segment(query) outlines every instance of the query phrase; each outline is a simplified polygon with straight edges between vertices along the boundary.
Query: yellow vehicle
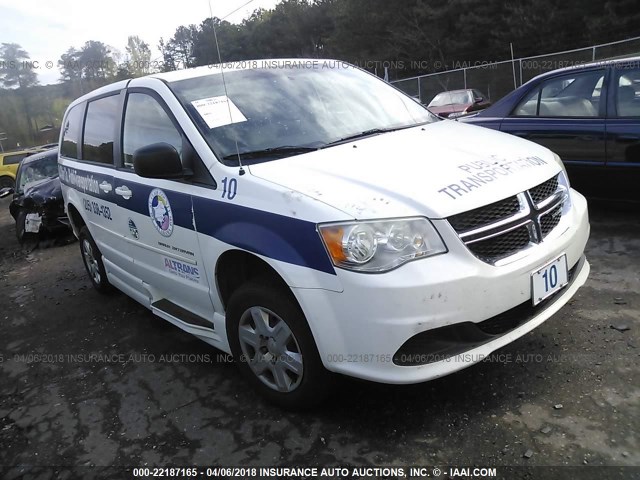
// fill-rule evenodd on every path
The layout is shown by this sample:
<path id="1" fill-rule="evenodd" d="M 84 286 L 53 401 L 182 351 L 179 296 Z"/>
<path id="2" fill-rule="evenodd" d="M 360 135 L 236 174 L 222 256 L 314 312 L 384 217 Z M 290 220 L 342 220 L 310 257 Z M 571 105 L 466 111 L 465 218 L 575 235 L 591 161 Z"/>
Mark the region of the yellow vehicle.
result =
<path id="1" fill-rule="evenodd" d="M 39 149 L 30 148 L 32 149 L 18 150 L 0 153 L 0 188 L 9 187 L 14 187 L 17 170 L 20 163 L 24 158 L 38 152 Z"/>

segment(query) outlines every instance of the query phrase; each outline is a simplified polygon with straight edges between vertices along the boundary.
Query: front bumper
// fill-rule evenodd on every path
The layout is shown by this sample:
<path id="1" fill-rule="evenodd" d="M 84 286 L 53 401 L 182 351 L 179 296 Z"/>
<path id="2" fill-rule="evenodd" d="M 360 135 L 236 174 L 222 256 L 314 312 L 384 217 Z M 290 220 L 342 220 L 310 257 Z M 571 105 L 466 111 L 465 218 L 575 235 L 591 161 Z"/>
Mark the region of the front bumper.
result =
<path id="1" fill-rule="evenodd" d="M 551 234 L 541 243 L 528 251 L 527 255 L 505 265 L 495 266 L 482 262 L 467 249 L 447 222 L 442 219 L 434 222 L 450 251 L 446 254 L 409 263 L 393 271 L 379 275 L 369 275 L 340 270 L 336 271 L 343 288 L 342 293 L 318 289 L 293 289 L 308 320 L 325 367 L 332 371 L 364 379 L 386 383 L 417 383 L 449 374 L 478 362 L 495 350 L 515 340 L 538 326 L 558 311 L 586 281 L 591 267 L 582 255 L 589 235 L 589 227 L 586 200 L 575 191 L 571 191 L 572 207 Z M 398 354 L 407 341 L 424 332 L 467 323 L 478 324 L 527 304 L 531 299 L 531 273 L 561 254 L 566 254 L 569 269 L 574 269 L 571 282 L 547 302 L 528 312 L 521 322 L 516 322 L 505 332 L 477 342 L 468 342 L 455 350 L 455 354 L 412 364 L 398 362 Z"/>

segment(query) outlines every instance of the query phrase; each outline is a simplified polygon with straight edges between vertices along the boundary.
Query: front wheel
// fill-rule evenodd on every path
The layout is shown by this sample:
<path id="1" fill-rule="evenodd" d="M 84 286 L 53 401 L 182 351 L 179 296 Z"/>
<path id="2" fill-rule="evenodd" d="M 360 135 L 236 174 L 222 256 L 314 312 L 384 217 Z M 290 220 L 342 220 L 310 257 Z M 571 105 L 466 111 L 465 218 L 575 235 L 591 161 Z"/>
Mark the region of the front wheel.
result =
<path id="1" fill-rule="evenodd" d="M 27 211 L 23 209 L 19 209 L 16 215 L 16 237 L 23 249 L 29 252 L 33 251 L 38 246 L 39 240 L 39 233 L 27 232 L 25 227 L 26 221 Z"/>
<path id="2" fill-rule="evenodd" d="M 109 293 L 114 290 L 107 278 L 106 271 L 102 259 L 102 255 L 90 234 L 89 229 L 85 226 L 80 229 L 79 240 L 80 248 L 84 265 L 89 276 L 92 284 L 97 291 L 101 293 Z"/>
<path id="3" fill-rule="evenodd" d="M 249 283 L 239 288 L 232 296 L 229 302 L 227 312 L 227 332 L 233 355 L 241 371 L 256 390 L 270 401 L 282 407 L 293 409 L 303 409 L 312 407 L 320 403 L 330 391 L 331 374 L 325 370 L 310 330 L 303 313 L 291 293 L 283 288 L 275 288 L 266 281 Z"/>

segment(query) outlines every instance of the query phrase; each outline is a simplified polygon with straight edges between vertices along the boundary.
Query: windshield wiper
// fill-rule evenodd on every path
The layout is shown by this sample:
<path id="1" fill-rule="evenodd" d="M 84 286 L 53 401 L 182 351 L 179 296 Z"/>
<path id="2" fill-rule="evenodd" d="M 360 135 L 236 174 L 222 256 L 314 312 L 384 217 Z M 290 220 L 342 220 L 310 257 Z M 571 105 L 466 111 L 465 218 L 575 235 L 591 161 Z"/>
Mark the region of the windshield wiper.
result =
<path id="1" fill-rule="evenodd" d="M 258 150 L 241 152 L 239 154 L 242 159 L 258 159 L 268 157 L 283 157 L 296 155 L 318 150 L 318 147 L 296 146 L 280 146 L 278 147 L 272 147 Z M 223 160 L 238 160 L 238 153 L 233 153 L 223 157 Z"/>
<path id="2" fill-rule="evenodd" d="M 418 124 L 406 125 L 405 126 L 386 128 L 378 128 L 366 130 L 362 132 L 347 136 L 331 142 L 325 144 L 321 148 L 337 145 L 358 139 L 389 132 L 396 131 L 422 125 L 423 123 Z"/>

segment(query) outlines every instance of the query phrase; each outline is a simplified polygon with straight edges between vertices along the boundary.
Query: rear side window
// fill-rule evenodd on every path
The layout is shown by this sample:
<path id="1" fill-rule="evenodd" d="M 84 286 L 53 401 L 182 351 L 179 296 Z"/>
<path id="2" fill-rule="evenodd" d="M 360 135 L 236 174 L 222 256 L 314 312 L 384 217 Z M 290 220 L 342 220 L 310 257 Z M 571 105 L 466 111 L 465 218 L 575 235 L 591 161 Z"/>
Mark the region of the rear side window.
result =
<path id="1" fill-rule="evenodd" d="M 517 116 L 565 117 L 598 117 L 600 107 L 600 96 L 605 72 L 601 71 L 583 72 L 549 79 L 525 97 L 513 114 Z"/>
<path id="2" fill-rule="evenodd" d="M 16 155 L 8 155 L 4 157 L 4 165 L 8 165 L 17 164 L 21 162 L 25 156 L 24 154 L 18 154 Z"/>
<path id="3" fill-rule="evenodd" d="M 60 150 L 61 155 L 69 158 L 76 159 L 78 158 L 77 153 L 77 148 L 80 135 L 80 128 L 82 121 L 82 112 L 83 110 L 82 105 L 76 105 L 69 111 L 65 120 L 63 132 L 63 138 Z"/>
<path id="4" fill-rule="evenodd" d="M 113 152 L 115 133 L 116 120 L 118 112 L 119 102 L 119 95 L 113 95 L 89 102 L 88 104 L 84 132 L 82 159 L 88 161 L 113 165 Z"/>
<path id="5" fill-rule="evenodd" d="M 123 130 L 123 154 L 124 166 L 131 168 L 133 164 L 133 154 L 138 149 L 155 143 L 164 142 L 173 146 L 182 157 L 182 136 L 160 104 L 151 96 L 141 93 L 131 93 L 128 97 Z"/>

